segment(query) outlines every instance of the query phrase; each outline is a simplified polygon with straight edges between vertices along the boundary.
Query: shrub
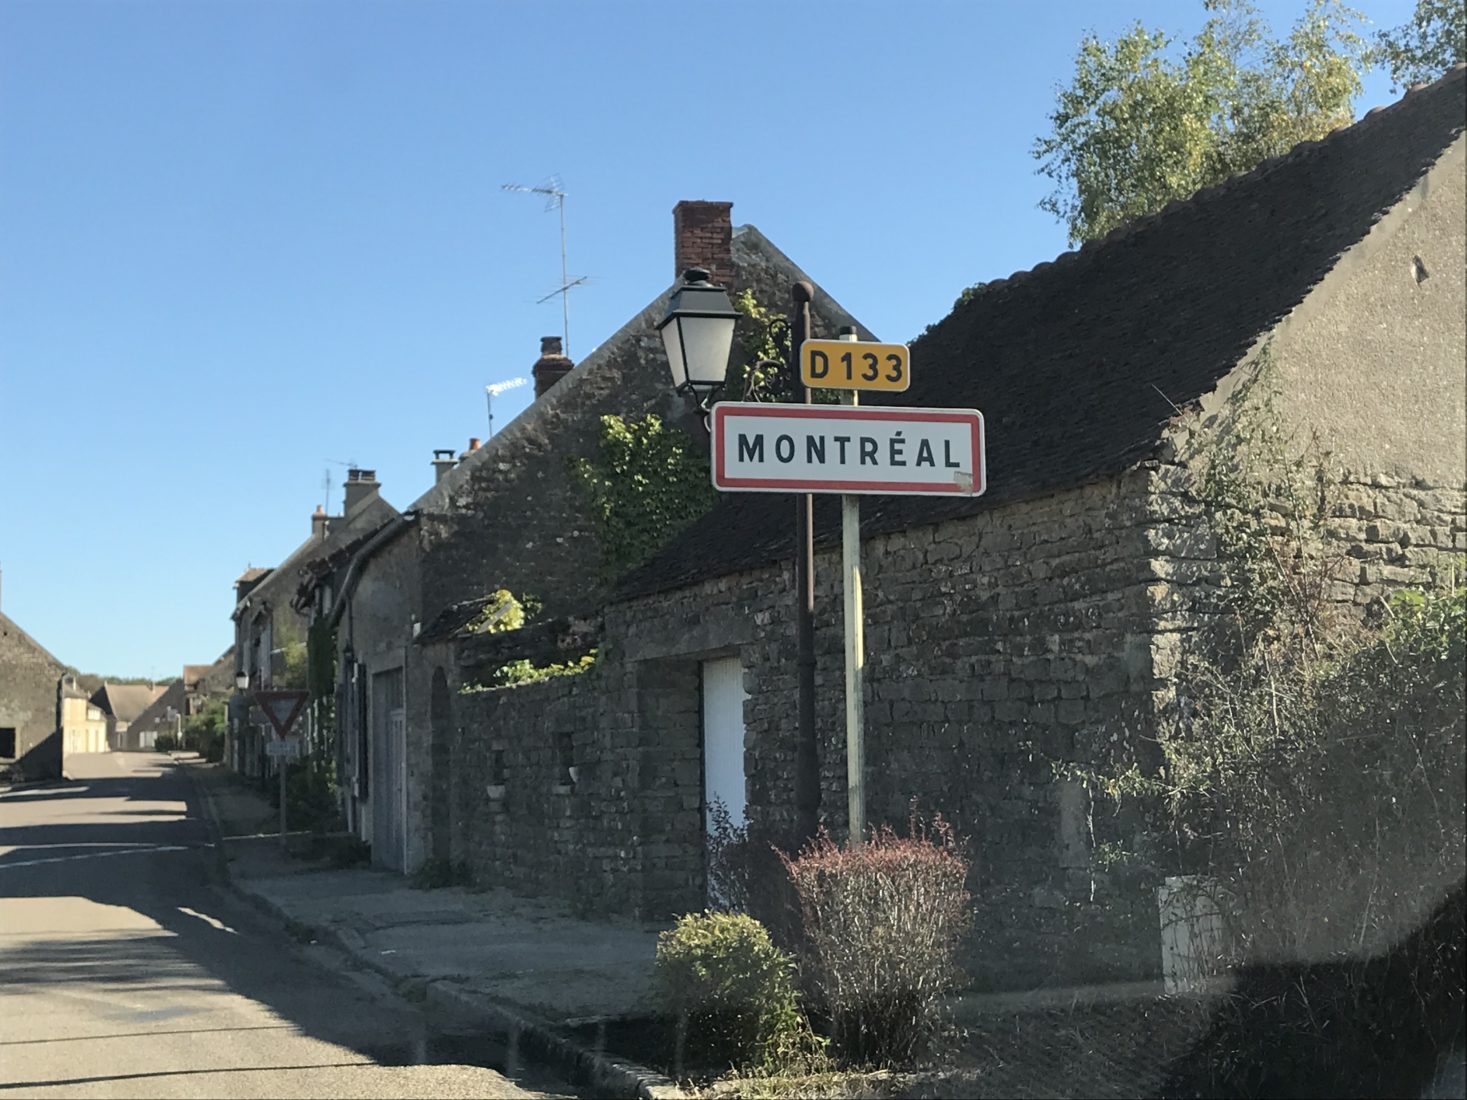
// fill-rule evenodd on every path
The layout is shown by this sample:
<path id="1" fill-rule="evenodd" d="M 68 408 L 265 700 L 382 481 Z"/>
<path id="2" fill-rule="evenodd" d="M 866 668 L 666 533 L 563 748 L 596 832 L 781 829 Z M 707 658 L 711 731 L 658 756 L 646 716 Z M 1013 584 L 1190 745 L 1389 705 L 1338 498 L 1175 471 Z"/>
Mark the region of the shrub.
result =
<path id="1" fill-rule="evenodd" d="M 909 836 L 901 837 L 885 826 L 875 830 L 869 840 L 841 849 L 823 832 L 795 858 L 784 861 L 800 900 L 806 941 L 804 963 L 829 1019 L 834 1050 L 845 1060 L 859 1064 L 908 1065 L 930 1050 L 942 1027 L 942 997 L 961 977 L 955 957 L 972 919 L 965 885 L 968 866 L 950 826 L 937 814 L 929 830 L 913 812 Z"/>
<path id="2" fill-rule="evenodd" d="M 157 752 L 172 752 L 178 748 L 178 741 L 175 735 L 170 733 L 159 733 L 154 740 L 154 747 Z"/>
<path id="3" fill-rule="evenodd" d="M 675 928 L 659 935 L 656 958 L 656 978 L 667 1008 L 677 1022 L 685 1060 L 698 1065 L 764 1066 L 790 1047 L 801 1031 L 801 1021 L 796 1005 L 793 958 L 775 946 L 765 928 L 746 914 L 706 913 L 681 916 Z"/>
<path id="4" fill-rule="evenodd" d="M 798 956 L 803 945 L 799 900 L 782 861 L 784 852 L 793 851 L 796 845 L 784 833 L 750 823 L 735 825 L 722 799 L 714 798 L 708 805 L 710 828 L 707 847 L 707 872 L 710 907 L 717 912 L 747 913 L 766 928 L 775 945 Z"/>

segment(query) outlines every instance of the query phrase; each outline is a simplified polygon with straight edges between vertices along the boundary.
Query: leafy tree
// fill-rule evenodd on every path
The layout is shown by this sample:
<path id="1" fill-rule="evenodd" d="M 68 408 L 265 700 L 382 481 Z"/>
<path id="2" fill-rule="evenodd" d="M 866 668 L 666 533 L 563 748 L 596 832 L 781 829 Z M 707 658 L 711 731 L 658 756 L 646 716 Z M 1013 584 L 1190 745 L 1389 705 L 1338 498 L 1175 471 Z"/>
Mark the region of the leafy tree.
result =
<path id="1" fill-rule="evenodd" d="M 1467 5 L 1461 0 L 1418 0 L 1410 22 L 1378 36 L 1380 54 L 1397 88 L 1436 79 L 1455 63 L 1467 60 Z"/>
<path id="2" fill-rule="evenodd" d="M 209 699 L 200 711 L 186 718 L 182 725 L 182 746 L 186 749 L 198 752 L 210 761 L 222 760 L 222 753 L 224 734 L 227 723 L 225 702 L 221 699 Z"/>
<path id="3" fill-rule="evenodd" d="M 1204 0 L 1211 17 L 1178 55 L 1173 37 L 1138 25 L 1111 44 L 1087 34 L 1078 52 L 1073 83 L 1060 90 L 1051 117 L 1053 132 L 1035 142 L 1032 153 L 1057 188 L 1039 204 L 1067 224 L 1072 244 L 1098 238 L 1123 223 L 1159 209 L 1351 121 L 1353 101 L 1371 57 L 1366 43 L 1357 30 L 1363 17 L 1337 0 L 1312 0 L 1285 40 L 1276 40 L 1248 0 Z"/>

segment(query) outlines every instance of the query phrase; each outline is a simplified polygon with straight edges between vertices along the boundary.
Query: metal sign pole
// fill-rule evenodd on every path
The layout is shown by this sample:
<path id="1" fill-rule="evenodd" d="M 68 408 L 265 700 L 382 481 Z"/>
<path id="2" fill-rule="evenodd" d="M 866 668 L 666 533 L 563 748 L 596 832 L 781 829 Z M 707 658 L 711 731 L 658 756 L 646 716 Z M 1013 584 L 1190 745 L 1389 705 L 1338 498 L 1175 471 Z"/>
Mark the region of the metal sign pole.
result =
<path id="1" fill-rule="evenodd" d="M 261 690 L 254 693 L 255 701 L 265 713 L 277 736 L 276 741 L 267 747 L 267 754 L 276 760 L 279 773 L 279 836 L 282 849 L 286 848 L 287 828 L 287 780 L 289 759 L 299 751 L 300 742 L 289 740 L 291 729 L 310 699 L 310 692 L 299 690 Z M 278 745 L 280 752 L 272 751 Z"/>
<path id="2" fill-rule="evenodd" d="M 845 673 L 846 698 L 845 703 L 849 841 L 853 847 L 864 839 L 866 821 L 864 787 L 864 620 L 861 572 L 860 511 L 859 496 L 852 494 L 842 494 L 842 571 L 844 594 Z M 859 391 L 849 390 L 842 393 L 843 404 L 859 406 Z M 841 331 L 841 340 L 855 341 L 854 329 Z"/>
<path id="3" fill-rule="evenodd" d="M 279 789 L 280 799 L 280 842 L 282 849 L 287 848 L 287 777 L 289 756 L 276 756 L 280 779 Z"/>

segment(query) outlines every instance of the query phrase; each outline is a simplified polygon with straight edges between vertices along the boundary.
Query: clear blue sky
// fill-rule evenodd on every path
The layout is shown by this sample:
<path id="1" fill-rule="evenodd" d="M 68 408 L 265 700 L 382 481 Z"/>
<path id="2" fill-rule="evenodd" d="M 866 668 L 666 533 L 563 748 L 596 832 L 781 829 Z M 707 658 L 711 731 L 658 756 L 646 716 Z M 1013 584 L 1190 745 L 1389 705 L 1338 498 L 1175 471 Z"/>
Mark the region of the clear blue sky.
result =
<path id="1" fill-rule="evenodd" d="M 230 643 L 231 582 L 248 565 L 275 565 L 305 537 L 329 467 L 337 510 L 344 460 L 377 469 L 386 497 L 402 508 L 431 483 L 430 451 L 486 434 L 484 384 L 529 372 L 541 335 L 560 332 L 559 305 L 534 303 L 560 283 L 558 224 L 534 197 L 499 190 L 558 174 L 566 190 L 571 275 L 591 277 L 571 298 L 571 354 L 578 360 L 672 281 L 671 209 L 680 198 L 727 200 L 885 340 L 907 340 L 944 315 L 963 286 L 1028 268 L 1065 250 L 1063 229 L 1035 206 L 1047 190 L 1029 154 L 1086 29 L 1112 38 L 1136 19 L 1190 35 L 1203 20 L 1202 5 L 1179 0 L 907 3 L 577 3 L 0 0 L 0 558 L 4 610 L 63 661 L 100 674 L 166 676 L 216 656 Z M 1378 27 L 1406 22 L 1412 0 L 1359 0 Z M 1282 31 L 1305 4 L 1270 1 L 1261 6 Z M 525 406 L 524 388 L 495 401 L 499 426 Z M 1395 98 L 1376 73 L 1356 111 Z"/>

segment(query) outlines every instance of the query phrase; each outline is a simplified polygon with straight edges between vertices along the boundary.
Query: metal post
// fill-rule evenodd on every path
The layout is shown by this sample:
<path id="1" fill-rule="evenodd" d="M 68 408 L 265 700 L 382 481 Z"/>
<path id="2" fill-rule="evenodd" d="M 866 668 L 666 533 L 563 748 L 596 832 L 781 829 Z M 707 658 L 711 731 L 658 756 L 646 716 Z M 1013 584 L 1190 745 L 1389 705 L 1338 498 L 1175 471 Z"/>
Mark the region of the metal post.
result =
<path id="1" fill-rule="evenodd" d="M 864 838 L 866 821 L 864 787 L 864 709 L 863 686 L 864 658 L 864 622 L 861 568 L 860 513 L 859 497 L 853 494 L 842 494 L 842 566 L 844 597 L 846 754 L 847 762 L 849 842 L 853 847 Z M 859 406 L 859 391 L 843 391 L 843 404 Z M 856 340 L 854 329 L 842 329 L 841 340 Z"/>
<path id="2" fill-rule="evenodd" d="M 280 843 L 283 850 L 287 847 L 286 833 L 287 829 L 287 765 L 289 757 L 282 755 L 276 758 L 280 779 L 279 785 L 280 799 Z"/>
<path id="3" fill-rule="evenodd" d="M 797 496 L 796 515 L 796 549 L 798 736 L 795 779 L 795 794 L 798 840 L 802 843 L 816 834 L 819 823 L 820 787 L 818 742 L 815 721 L 814 571 L 813 528 L 813 494 Z M 812 397 L 803 383 L 799 366 L 800 350 L 810 331 L 810 305 L 814 289 L 808 281 L 799 281 L 792 286 L 791 340 L 787 365 L 793 395 L 808 405 Z"/>

